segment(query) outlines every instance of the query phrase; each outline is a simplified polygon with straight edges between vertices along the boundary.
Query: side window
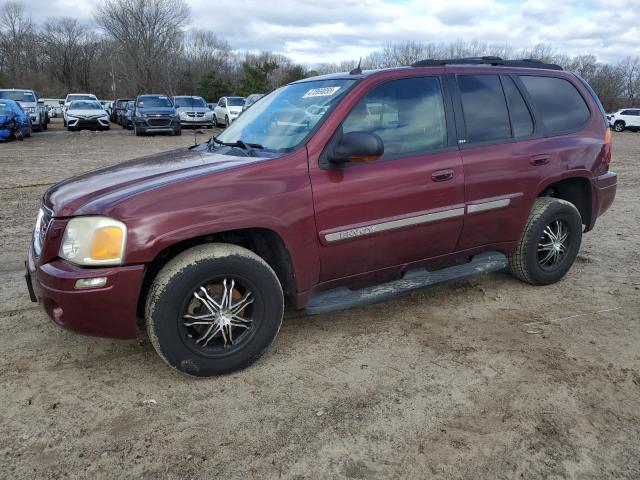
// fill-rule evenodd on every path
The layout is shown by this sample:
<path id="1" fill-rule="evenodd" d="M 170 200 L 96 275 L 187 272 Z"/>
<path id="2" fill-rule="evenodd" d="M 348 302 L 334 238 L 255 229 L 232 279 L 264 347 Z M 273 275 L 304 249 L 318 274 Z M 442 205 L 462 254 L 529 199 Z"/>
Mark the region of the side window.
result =
<path id="1" fill-rule="evenodd" d="M 619 113 L 622 115 L 631 115 L 633 114 L 631 110 L 624 110 Z"/>
<path id="2" fill-rule="evenodd" d="M 224 107 L 224 99 L 225 101 L 224 97 L 219 99 L 218 106 L 223 107 Z"/>
<path id="3" fill-rule="evenodd" d="M 520 138 L 530 136 L 533 132 L 533 120 L 530 112 L 520 92 L 512 79 L 509 77 L 503 76 L 502 81 L 504 90 L 507 100 L 513 135 L 514 138 Z"/>
<path id="4" fill-rule="evenodd" d="M 356 131 L 374 133 L 380 136 L 384 143 L 384 154 L 382 158 L 397 158 L 429 152 L 445 148 L 447 140 L 444 106 L 439 76 L 431 76 L 402 79 L 391 81 L 376 87 L 365 95 L 344 120 L 342 126 L 343 133 Z"/>
<path id="5" fill-rule="evenodd" d="M 590 111 L 582 96 L 570 82 L 564 79 L 552 77 L 521 75 L 520 78 L 525 86 L 541 120 L 550 135 L 557 135 L 578 130 L 590 119 Z"/>
<path id="6" fill-rule="evenodd" d="M 466 143 L 491 141 L 511 138 L 511 127 L 505 98 L 499 77 L 495 75 L 482 74 L 480 75 L 461 75 L 457 77 L 460 91 L 466 128 Z"/>

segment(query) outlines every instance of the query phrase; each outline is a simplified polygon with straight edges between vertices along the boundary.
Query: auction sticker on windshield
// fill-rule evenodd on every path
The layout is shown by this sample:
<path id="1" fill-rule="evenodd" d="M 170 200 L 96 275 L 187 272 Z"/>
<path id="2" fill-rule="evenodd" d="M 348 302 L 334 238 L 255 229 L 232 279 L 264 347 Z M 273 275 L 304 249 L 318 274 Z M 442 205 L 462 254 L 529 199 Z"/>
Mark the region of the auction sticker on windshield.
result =
<path id="1" fill-rule="evenodd" d="M 318 97 L 325 96 L 331 96 L 342 87 L 336 86 L 338 87 L 327 87 L 311 89 L 304 94 L 302 98 Z"/>

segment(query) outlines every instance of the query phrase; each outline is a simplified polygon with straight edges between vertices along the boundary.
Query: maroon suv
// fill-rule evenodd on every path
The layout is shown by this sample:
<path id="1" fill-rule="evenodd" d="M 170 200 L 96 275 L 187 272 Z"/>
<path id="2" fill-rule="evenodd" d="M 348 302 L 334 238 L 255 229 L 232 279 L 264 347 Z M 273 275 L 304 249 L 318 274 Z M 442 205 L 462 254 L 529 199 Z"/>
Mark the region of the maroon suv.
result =
<path id="1" fill-rule="evenodd" d="M 272 343 L 280 327 L 285 304 L 312 314 L 378 301 L 429 284 L 509 267 L 516 278 L 537 286 L 560 281 L 575 260 L 583 236 L 614 200 L 617 180 L 610 168 L 611 140 L 601 103 L 586 82 L 552 64 L 484 58 L 419 62 L 410 67 L 322 76 L 291 83 L 270 93 L 209 143 L 133 160 L 64 181 L 45 192 L 27 261 L 27 280 L 32 300 L 39 301 L 56 324 L 83 333 L 124 338 L 136 336 L 138 325 L 145 325 L 154 347 L 168 364 L 191 375 L 206 376 L 235 370 L 249 365 Z"/>

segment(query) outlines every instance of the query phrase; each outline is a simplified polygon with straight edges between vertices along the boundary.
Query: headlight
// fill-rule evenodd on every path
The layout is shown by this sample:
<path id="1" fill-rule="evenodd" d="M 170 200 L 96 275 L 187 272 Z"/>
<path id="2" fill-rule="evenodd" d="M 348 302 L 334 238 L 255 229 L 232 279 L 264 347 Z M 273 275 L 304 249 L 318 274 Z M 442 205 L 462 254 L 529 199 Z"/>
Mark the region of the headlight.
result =
<path id="1" fill-rule="evenodd" d="M 60 257 L 78 265 L 90 266 L 107 265 L 117 265 L 123 262 L 126 243 L 127 229 L 125 223 L 106 217 L 92 216 L 94 217 L 77 217 L 70 220 L 67 224 L 59 252 Z"/>

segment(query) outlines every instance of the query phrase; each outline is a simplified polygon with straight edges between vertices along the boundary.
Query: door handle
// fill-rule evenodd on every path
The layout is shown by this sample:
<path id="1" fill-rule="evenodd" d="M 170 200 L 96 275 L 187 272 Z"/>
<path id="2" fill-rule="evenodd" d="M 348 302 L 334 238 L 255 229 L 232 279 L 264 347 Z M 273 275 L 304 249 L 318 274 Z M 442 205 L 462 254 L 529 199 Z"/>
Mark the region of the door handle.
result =
<path id="1" fill-rule="evenodd" d="M 530 161 L 531 165 L 538 166 L 544 165 L 550 162 L 550 155 L 546 155 L 542 154 L 544 155 L 537 155 L 532 157 Z"/>
<path id="2" fill-rule="evenodd" d="M 452 169 L 443 169 L 445 170 L 440 170 L 433 172 L 431 176 L 432 180 L 438 182 L 450 180 L 454 178 L 454 170 Z"/>

